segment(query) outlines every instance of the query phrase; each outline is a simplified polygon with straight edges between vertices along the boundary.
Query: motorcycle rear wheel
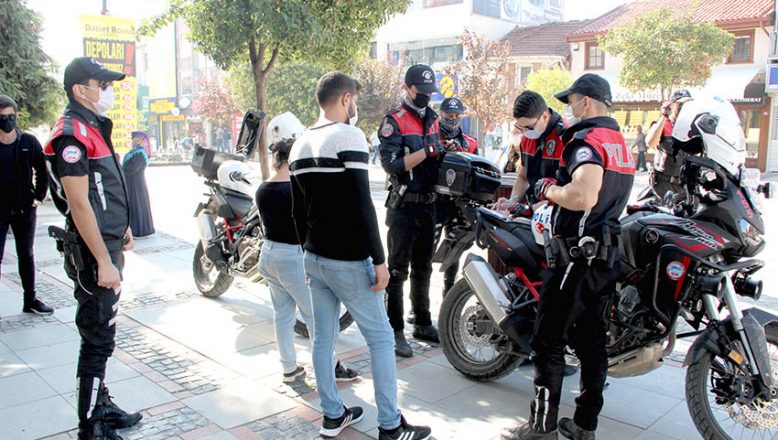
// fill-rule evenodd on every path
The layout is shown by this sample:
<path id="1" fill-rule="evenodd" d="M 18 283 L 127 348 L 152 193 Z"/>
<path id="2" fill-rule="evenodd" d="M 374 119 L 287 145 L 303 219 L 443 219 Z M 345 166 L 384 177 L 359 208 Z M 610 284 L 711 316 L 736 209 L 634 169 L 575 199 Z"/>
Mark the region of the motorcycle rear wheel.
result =
<path id="1" fill-rule="evenodd" d="M 497 350 L 491 342 L 500 330 L 494 325 L 495 333 L 479 333 L 475 323 L 489 318 L 466 280 L 460 279 L 447 293 L 441 306 L 439 317 L 439 323 L 440 342 L 445 356 L 455 369 L 470 379 L 482 382 L 489 382 L 497 380 L 513 372 L 524 357 Z"/>
<path id="2" fill-rule="evenodd" d="M 768 402 L 761 402 L 756 405 L 734 404 L 717 404 L 716 397 L 710 389 L 712 381 L 732 374 L 736 369 L 729 359 L 720 358 L 707 350 L 696 363 L 690 365 L 686 377 L 686 390 L 687 404 L 691 416 L 698 431 L 705 440 L 730 440 L 734 438 L 778 438 L 778 400 L 774 399 Z M 778 326 L 770 325 L 765 328 L 767 342 L 773 375 L 778 382 Z M 754 426 L 748 427 L 749 422 Z"/>
<path id="3" fill-rule="evenodd" d="M 199 242 L 195 250 L 193 261 L 193 271 L 195 283 L 199 291 L 205 296 L 211 298 L 216 298 L 220 296 L 229 289 L 234 279 L 233 277 L 225 273 L 218 271 L 213 263 L 204 261 L 204 249 L 201 241 Z"/>

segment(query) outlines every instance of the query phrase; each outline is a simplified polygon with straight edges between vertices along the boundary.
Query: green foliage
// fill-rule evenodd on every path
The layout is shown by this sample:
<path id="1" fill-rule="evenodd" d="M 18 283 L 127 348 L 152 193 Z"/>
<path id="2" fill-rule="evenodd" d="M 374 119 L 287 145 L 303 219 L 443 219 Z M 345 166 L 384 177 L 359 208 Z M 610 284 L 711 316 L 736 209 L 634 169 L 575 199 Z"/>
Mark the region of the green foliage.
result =
<path id="1" fill-rule="evenodd" d="M 323 65 L 304 61 L 293 61 L 280 64 L 274 69 L 273 75 L 268 78 L 265 111 L 269 118 L 288 111 L 296 115 L 305 126 L 312 125 L 318 117 L 319 109 L 315 95 L 316 84 L 319 78 L 330 69 Z M 230 70 L 225 81 L 237 106 L 241 112 L 256 106 L 256 98 L 250 64 L 236 65 Z"/>
<path id="2" fill-rule="evenodd" d="M 560 113 L 563 111 L 566 105 L 554 97 L 555 94 L 570 87 L 573 81 L 572 75 L 569 71 L 558 69 L 550 69 L 548 70 L 540 70 L 531 72 L 527 78 L 526 85 L 527 90 L 535 91 L 543 97 L 549 107 Z"/>
<path id="3" fill-rule="evenodd" d="M 19 105 L 20 127 L 27 128 L 45 123 L 52 124 L 56 118 L 64 100 L 64 91 L 62 85 L 50 75 L 56 71 L 56 66 L 49 56 L 44 53 L 40 45 L 40 34 L 42 19 L 39 14 L 26 7 L 26 3 L 21 0 L 0 1 L 0 66 L 0 93 L 12 97 Z"/>
<path id="4" fill-rule="evenodd" d="M 711 74 L 712 67 L 723 62 L 732 50 L 734 37 L 728 32 L 715 26 L 712 22 L 698 22 L 689 14 L 679 14 L 667 9 L 659 9 L 639 17 L 634 22 L 614 29 L 598 39 L 605 52 L 622 57 L 622 66 L 619 78 L 623 85 L 633 91 L 648 89 L 660 90 L 664 100 L 676 88 L 687 86 L 703 86 Z"/>
<path id="5" fill-rule="evenodd" d="M 376 132 L 388 111 L 400 104 L 402 97 L 403 72 L 398 68 L 387 63 L 368 58 L 360 63 L 354 72 L 354 76 L 361 84 L 361 90 L 358 103 L 359 115 L 359 121 L 358 125 L 369 137 Z"/>

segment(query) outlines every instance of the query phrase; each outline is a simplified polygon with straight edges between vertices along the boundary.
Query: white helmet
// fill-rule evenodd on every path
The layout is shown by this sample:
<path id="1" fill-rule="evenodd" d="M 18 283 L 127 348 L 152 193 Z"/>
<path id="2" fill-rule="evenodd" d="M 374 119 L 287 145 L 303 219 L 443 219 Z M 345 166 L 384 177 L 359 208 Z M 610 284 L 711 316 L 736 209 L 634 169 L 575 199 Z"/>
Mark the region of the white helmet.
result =
<path id="1" fill-rule="evenodd" d="M 687 142 L 700 137 L 704 154 L 733 175 L 738 175 L 740 166 L 744 164 L 747 155 L 745 135 L 737 112 L 730 102 L 720 97 L 695 97 L 690 101 L 685 103 L 681 109 L 675 122 L 672 136 L 676 141 Z"/>
<path id="2" fill-rule="evenodd" d="M 268 145 L 271 145 L 282 140 L 289 139 L 295 139 L 301 135 L 305 129 L 304 125 L 299 120 L 292 112 L 286 112 L 271 119 L 267 127 L 267 133 Z"/>
<path id="3" fill-rule="evenodd" d="M 234 160 L 228 160 L 221 164 L 218 169 L 217 174 L 218 180 L 221 187 L 240 193 L 253 198 L 256 190 L 256 182 L 258 182 L 256 174 L 250 166 L 246 163 Z"/>

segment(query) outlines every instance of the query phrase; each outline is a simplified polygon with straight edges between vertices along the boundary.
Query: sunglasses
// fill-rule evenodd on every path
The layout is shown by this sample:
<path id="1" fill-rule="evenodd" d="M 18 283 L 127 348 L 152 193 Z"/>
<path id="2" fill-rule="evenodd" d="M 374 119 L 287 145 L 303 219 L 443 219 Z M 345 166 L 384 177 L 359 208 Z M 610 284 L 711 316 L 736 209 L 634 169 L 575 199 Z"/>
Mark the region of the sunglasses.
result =
<path id="1" fill-rule="evenodd" d="M 112 84 L 112 82 L 108 81 L 100 81 L 98 85 L 99 89 L 104 91 L 108 89 Z M 88 82 L 81 84 L 81 85 L 88 88 L 95 88 L 91 86 L 90 86 Z"/>
<path id="2" fill-rule="evenodd" d="M 539 118 L 534 124 L 525 126 L 522 126 L 517 123 L 513 123 L 514 128 L 522 132 L 534 130 L 536 125 L 539 121 Z"/>

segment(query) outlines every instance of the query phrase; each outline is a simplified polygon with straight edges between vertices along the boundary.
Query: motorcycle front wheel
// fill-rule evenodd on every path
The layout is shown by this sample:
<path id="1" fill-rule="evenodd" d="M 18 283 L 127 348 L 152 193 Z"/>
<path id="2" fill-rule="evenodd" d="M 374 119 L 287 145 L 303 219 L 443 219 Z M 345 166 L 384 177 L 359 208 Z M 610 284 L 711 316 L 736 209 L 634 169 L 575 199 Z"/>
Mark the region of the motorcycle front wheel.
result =
<path id="1" fill-rule="evenodd" d="M 205 296 L 211 298 L 216 298 L 220 296 L 229 289 L 234 279 L 232 276 L 217 270 L 214 263 L 205 256 L 203 245 L 200 241 L 195 250 L 193 261 L 193 271 L 195 283 L 199 291 Z"/>
<path id="2" fill-rule="evenodd" d="M 524 357 L 497 350 L 493 342 L 501 335 L 501 331 L 491 320 L 465 279 L 461 279 L 446 293 L 439 314 L 439 323 L 440 342 L 445 356 L 455 369 L 470 379 L 482 382 L 491 382 L 512 373 Z"/>
<path id="3" fill-rule="evenodd" d="M 345 307 L 341 305 L 341 313 L 339 319 L 339 326 L 340 332 L 344 331 L 347 328 L 354 322 L 353 318 Z M 294 328 L 294 332 L 300 336 L 307 338 L 311 337 L 310 336 L 307 325 L 305 323 L 300 317 L 298 312 L 298 316 Z"/>
<path id="4" fill-rule="evenodd" d="M 686 394 L 689 411 L 697 429 L 705 440 L 758 439 L 778 439 L 778 399 L 774 398 L 768 401 L 756 400 L 751 403 L 738 403 L 729 398 L 719 396 L 716 394 L 747 393 L 748 382 L 736 365 L 728 358 L 720 357 L 707 350 L 699 360 L 689 367 L 686 377 Z M 768 351 L 774 380 L 778 384 L 778 326 L 772 325 L 765 327 Z"/>

